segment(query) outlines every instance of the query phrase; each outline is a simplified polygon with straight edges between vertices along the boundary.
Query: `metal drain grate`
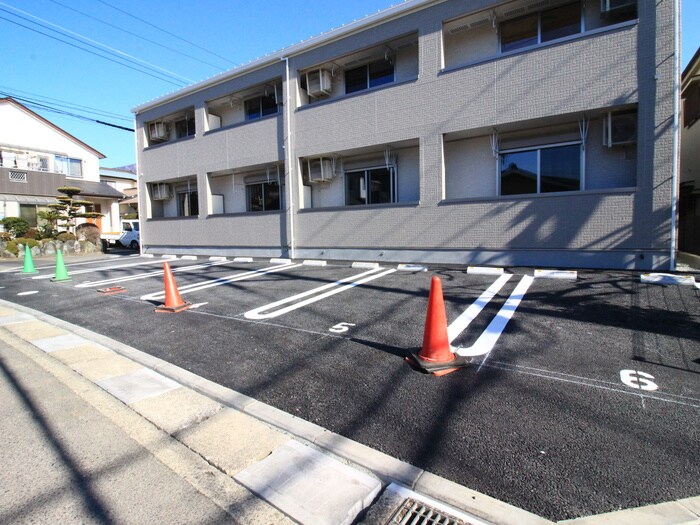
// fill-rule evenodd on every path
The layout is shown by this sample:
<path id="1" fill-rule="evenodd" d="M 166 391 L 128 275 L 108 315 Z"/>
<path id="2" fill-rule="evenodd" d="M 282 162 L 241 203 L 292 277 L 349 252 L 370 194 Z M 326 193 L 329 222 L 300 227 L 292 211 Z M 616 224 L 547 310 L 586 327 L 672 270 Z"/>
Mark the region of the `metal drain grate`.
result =
<path id="1" fill-rule="evenodd" d="M 401 506 L 387 523 L 386 525 L 470 525 L 466 522 L 448 515 L 432 507 L 412 499 L 406 499 Z"/>

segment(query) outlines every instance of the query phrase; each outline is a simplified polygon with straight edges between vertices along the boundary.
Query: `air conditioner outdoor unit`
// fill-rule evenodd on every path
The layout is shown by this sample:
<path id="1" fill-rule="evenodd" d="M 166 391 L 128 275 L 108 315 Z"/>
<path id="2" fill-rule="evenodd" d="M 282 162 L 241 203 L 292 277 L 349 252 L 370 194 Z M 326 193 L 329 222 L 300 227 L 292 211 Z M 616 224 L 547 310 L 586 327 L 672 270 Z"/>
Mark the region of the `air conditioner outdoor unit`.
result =
<path id="1" fill-rule="evenodd" d="M 316 97 L 327 95 L 330 95 L 332 90 L 331 75 L 330 71 L 323 69 L 318 69 L 306 73 L 307 92 L 309 96 Z"/>
<path id="2" fill-rule="evenodd" d="M 152 196 L 153 200 L 168 200 L 172 198 L 172 193 L 170 184 L 164 183 L 157 183 L 152 185 Z"/>
<path id="3" fill-rule="evenodd" d="M 609 13 L 615 11 L 615 10 L 633 6 L 636 4 L 636 0 L 601 0 L 601 13 Z"/>
<path id="4" fill-rule="evenodd" d="M 161 121 L 156 122 L 149 123 L 149 136 L 152 141 L 164 141 L 168 139 L 168 127 L 166 123 Z"/>
<path id="5" fill-rule="evenodd" d="M 637 137 L 637 116 L 636 112 L 616 113 L 609 112 L 604 120 L 604 145 L 608 147 L 619 145 L 623 145 L 636 143 Z"/>
<path id="6" fill-rule="evenodd" d="M 307 160 L 308 175 L 309 183 L 319 183 L 332 180 L 335 176 L 332 159 L 326 158 L 316 158 Z"/>

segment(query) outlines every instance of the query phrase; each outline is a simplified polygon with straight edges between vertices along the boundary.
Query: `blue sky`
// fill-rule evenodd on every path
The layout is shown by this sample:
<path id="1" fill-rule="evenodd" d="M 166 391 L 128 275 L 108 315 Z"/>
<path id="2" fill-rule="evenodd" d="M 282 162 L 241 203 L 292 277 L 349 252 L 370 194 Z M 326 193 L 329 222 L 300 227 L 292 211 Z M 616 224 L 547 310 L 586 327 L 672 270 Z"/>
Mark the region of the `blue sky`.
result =
<path id="1" fill-rule="evenodd" d="M 203 1 L 155 0 L 0 0 L 0 30 L 3 36 L 2 71 L 0 75 L 0 96 L 11 95 L 40 101 L 47 106 L 126 127 L 133 126 L 131 108 L 192 83 L 201 81 L 218 73 L 390 6 L 401 0 L 268 0 L 264 3 L 245 0 L 209 0 Z M 134 133 L 31 107 L 37 112 L 107 156 L 100 164 L 106 168 L 135 163 Z M 700 45 L 700 0 L 682 0 L 682 68 L 686 65 Z M 110 52 L 112 60 L 130 60 L 133 67 L 148 67 L 148 75 L 77 49 L 78 45 L 100 53 Z M 101 112 L 87 115 L 87 108 Z M 70 35 L 88 44 L 71 40 Z M 59 42 L 55 38 L 68 41 L 73 45 Z"/>

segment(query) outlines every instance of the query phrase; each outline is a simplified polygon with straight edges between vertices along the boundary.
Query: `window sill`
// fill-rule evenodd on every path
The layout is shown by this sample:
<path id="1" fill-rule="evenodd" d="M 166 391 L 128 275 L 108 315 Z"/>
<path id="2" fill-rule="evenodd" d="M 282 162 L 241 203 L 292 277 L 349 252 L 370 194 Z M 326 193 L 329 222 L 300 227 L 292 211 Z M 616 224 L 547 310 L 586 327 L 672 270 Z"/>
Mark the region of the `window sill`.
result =
<path id="1" fill-rule="evenodd" d="M 584 32 L 550 41 L 507 52 L 478 59 L 468 62 L 446 67 L 439 72 L 438 76 L 456 71 L 465 69 L 506 58 L 515 56 L 546 48 L 564 44 L 574 41 L 580 40 L 606 33 L 613 32 L 638 25 L 638 19 L 634 19 L 616 24 L 594 29 Z"/>
<path id="2" fill-rule="evenodd" d="M 295 112 L 303 111 L 309 109 L 319 107 L 342 100 L 345 100 L 380 91 L 417 82 L 418 77 L 398 82 L 394 82 L 348 94 L 343 94 L 335 97 L 331 97 L 312 103 L 308 103 L 295 109 Z"/>
<path id="3" fill-rule="evenodd" d="M 185 216 L 163 217 L 152 217 L 147 219 L 147 222 L 163 222 L 181 220 L 195 220 L 199 219 L 199 215 L 195 216 Z"/>
<path id="4" fill-rule="evenodd" d="M 279 210 L 272 210 L 270 211 L 255 211 L 235 212 L 216 214 L 210 214 L 205 217 L 207 219 L 225 218 L 246 217 L 265 216 L 280 215 L 282 212 Z"/>
<path id="5" fill-rule="evenodd" d="M 374 210 L 379 209 L 402 208 L 413 208 L 418 207 L 419 203 L 417 202 L 405 202 L 403 203 L 370 204 L 368 205 L 353 205 L 337 206 L 314 208 L 304 208 L 297 211 L 300 213 L 327 212 L 331 212 L 361 210 Z"/>
<path id="6" fill-rule="evenodd" d="M 481 202 L 488 203 L 506 201 L 518 201 L 535 199 L 554 198 L 559 198 L 582 197 L 596 195 L 633 194 L 637 191 L 637 187 L 624 187 L 622 188 L 596 189 L 591 190 L 564 192 L 559 192 L 532 194 L 510 195 L 506 195 L 487 197 L 482 197 L 445 199 L 439 202 L 437 206 L 444 206 L 479 203 Z"/>
<path id="7" fill-rule="evenodd" d="M 281 111 L 277 113 L 272 115 L 267 115 L 256 119 L 239 122 L 204 132 L 203 136 L 206 136 L 229 130 L 234 129 L 259 122 L 273 119 L 283 116 Z"/>
<path id="8" fill-rule="evenodd" d="M 147 146 L 143 148 L 143 151 L 147 151 L 152 150 L 187 141 L 196 139 L 196 135 L 191 135 L 191 136 L 175 139 L 160 143 Z"/>

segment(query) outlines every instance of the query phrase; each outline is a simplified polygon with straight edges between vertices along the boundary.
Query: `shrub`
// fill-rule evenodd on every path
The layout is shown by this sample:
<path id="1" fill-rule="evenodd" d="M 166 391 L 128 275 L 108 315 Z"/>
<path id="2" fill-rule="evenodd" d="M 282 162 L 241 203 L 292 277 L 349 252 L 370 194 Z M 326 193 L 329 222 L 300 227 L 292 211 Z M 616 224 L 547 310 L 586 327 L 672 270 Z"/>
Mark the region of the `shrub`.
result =
<path id="1" fill-rule="evenodd" d="M 40 245 L 39 241 L 35 240 L 37 239 L 22 237 L 20 237 L 15 239 L 16 244 L 21 244 L 25 246 L 28 245 L 32 248 Z"/>
<path id="2" fill-rule="evenodd" d="M 29 223 L 25 219 L 18 217 L 6 217 L 1 221 L 6 231 L 10 232 L 16 237 L 20 237 L 24 235 L 30 228 Z"/>
<path id="3" fill-rule="evenodd" d="M 38 240 L 42 237 L 39 234 L 39 230 L 36 228 L 32 227 L 27 230 L 23 235 L 24 237 L 33 239 Z"/>
<path id="4" fill-rule="evenodd" d="M 8 232 L 0 232 L 0 240 L 4 241 L 8 241 L 12 240 L 12 234 Z"/>
<path id="5" fill-rule="evenodd" d="M 14 239 L 8 242 L 5 249 L 16 256 L 19 254 L 19 245 L 21 244 L 24 246 L 28 245 L 32 248 L 39 245 L 39 242 L 34 239 L 22 238 L 22 237 Z"/>
<path id="6" fill-rule="evenodd" d="M 71 240 L 75 240 L 77 238 L 72 233 L 68 232 L 60 232 L 56 237 L 57 240 L 64 242 Z"/>
<path id="7" fill-rule="evenodd" d="M 53 239 L 57 233 L 57 230 L 54 229 L 51 224 L 46 224 L 38 229 L 36 238 L 41 239 Z"/>

